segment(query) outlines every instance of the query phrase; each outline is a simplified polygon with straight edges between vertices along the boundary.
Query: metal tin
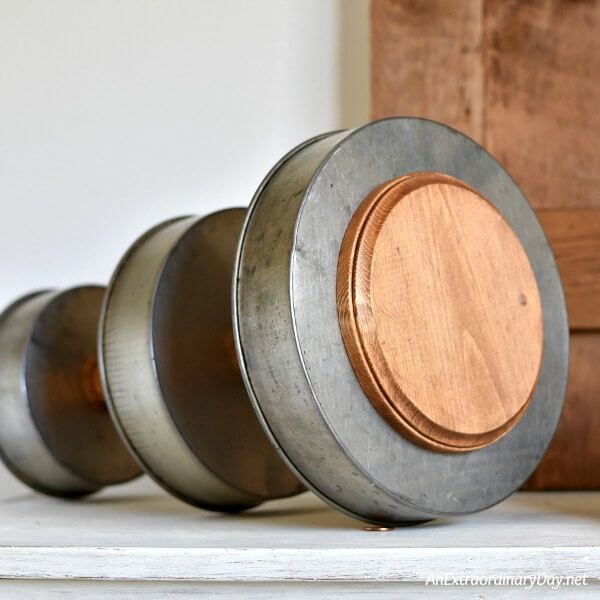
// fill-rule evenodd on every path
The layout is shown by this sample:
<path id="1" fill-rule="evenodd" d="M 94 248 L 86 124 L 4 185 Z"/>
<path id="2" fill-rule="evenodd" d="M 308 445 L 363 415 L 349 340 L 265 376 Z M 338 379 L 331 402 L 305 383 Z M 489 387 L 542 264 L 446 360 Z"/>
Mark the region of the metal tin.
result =
<path id="1" fill-rule="evenodd" d="M 234 511 L 250 507 L 268 499 L 292 495 L 304 489 L 275 451 L 256 418 L 241 378 L 233 341 L 230 304 L 232 273 L 237 242 L 245 214 L 245 209 L 230 209 L 203 218 L 186 217 L 166 222 L 154 228 L 134 243 L 117 268 L 109 285 L 103 312 L 99 350 L 103 383 L 115 421 L 133 453 L 151 476 L 168 491 L 186 502 L 211 510 Z"/>
<path id="2" fill-rule="evenodd" d="M 126 450 L 113 425 L 96 383 L 97 370 L 96 351 L 98 322 L 104 291 L 101 286 L 82 286 L 61 292 L 44 291 L 24 297 L 7 308 L 0 318 L 0 452 L 7 467 L 26 484 L 43 493 L 68 497 L 89 494 L 106 485 L 128 481 L 140 474 L 141 470 Z"/>
<path id="3" fill-rule="evenodd" d="M 555 262 L 543 231 L 521 191 L 503 168 L 483 149 L 461 133 L 435 122 L 414 118 L 395 118 L 371 123 L 359 129 L 322 136 L 298 147 L 283 159 L 263 181 L 251 204 L 241 237 L 236 264 L 233 295 L 236 345 L 246 385 L 262 424 L 290 468 L 311 489 L 335 507 L 358 518 L 378 524 L 389 525 L 447 515 L 461 515 L 488 508 L 516 490 L 536 466 L 552 438 L 561 410 L 567 378 L 568 332 L 564 298 Z M 351 217 L 364 198 L 379 184 L 406 174 L 420 171 L 445 173 L 465 182 L 486 197 L 510 224 L 525 249 L 537 281 L 543 309 L 544 344 L 541 371 L 533 398 L 521 421 L 497 443 L 471 452 L 444 454 L 415 445 L 391 428 L 366 398 L 351 367 L 339 329 L 336 301 L 336 272 L 340 246 Z"/>

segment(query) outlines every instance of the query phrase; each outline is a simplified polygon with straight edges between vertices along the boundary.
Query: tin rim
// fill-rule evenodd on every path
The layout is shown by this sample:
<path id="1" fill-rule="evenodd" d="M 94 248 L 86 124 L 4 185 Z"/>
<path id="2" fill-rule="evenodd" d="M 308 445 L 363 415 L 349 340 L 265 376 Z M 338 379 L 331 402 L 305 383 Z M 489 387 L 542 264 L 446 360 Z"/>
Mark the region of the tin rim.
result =
<path id="1" fill-rule="evenodd" d="M 157 362 L 164 353 L 156 346 L 158 326 L 156 304 L 163 276 L 170 260 L 179 249 L 181 241 L 196 228 L 218 223 L 221 216 L 227 217 L 244 209 L 229 209 L 201 217 L 184 217 L 165 222 L 152 229 L 137 240 L 125 255 L 115 271 L 107 292 L 103 313 L 100 338 L 101 376 L 112 414 L 129 448 L 147 473 L 162 487 L 181 500 L 204 509 L 226 512 L 245 510 L 269 498 L 249 492 L 215 469 L 208 456 L 198 452 L 192 439 L 185 437 L 185 431 L 190 432 L 165 396 L 165 381 L 160 377 L 162 364 Z M 193 283 L 198 286 L 210 284 L 205 281 Z"/>
<path id="2" fill-rule="evenodd" d="M 294 368 L 287 369 L 300 393 L 289 400 L 309 406 L 311 425 L 304 421 L 306 442 L 287 431 L 283 411 L 278 411 L 264 380 L 264 369 L 257 369 L 250 327 L 244 323 L 244 314 L 261 307 L 252 303 L 252 282 L 246 273 L 253 260 L 251 253 L 260 251 L 253 237 L 255 230 L 268 225 L 256 217 L 276 177 L 286 170 L 293 171 L 292 158 L 308 146 L 302 145 L 279 163 L 259 188 L 251 206 L 238 251 L 234 297 L 234 312 L 240 361 L 244 366 L 247 386 L 262 421 L 282 453 L 313 490 L 335 506 L 364 520 L 387 524 L 442 515 L 466 514 L 492 506 L 514 491 L 537 465 L 551 438 L 559 417 L 566 381 L 568 335 L 564 299 L 553 256 L 541 227 L 515 182 L 490 155 L 464 135 L 438 123 L 422 119 L 398 118 L 374 122 L 334 140 L 320 150 L 321 160 L 306 177 L 299 198 L 284 218 L 295 220 L 284 251 L 288 262 L 278 266 L 286 269 L 287 290 L 281 285 L 272 291 L 284 322 L 278 334 L 290 337 L 282 350 Z M 544 308 L 544 354 L 542 370 L 532 405 L 521 422 L 509 435 L 486 449 L 451 457 L 418 448 L 394 432 L 388 431 L 358 385 L 344 350 L 335 313 L 335 268 L 340 243 L 353 210 L 369 191 L 386 180 L 414 171 L 439 171 L 463 179 L 490 199 L 515 230 L 534 268 Z M 310 445 L 326 444 L 331 456 L 306 458 Z M 270 371 L 277 367 L 278 355 L 266 355 Z M 285 396 L 284 383 L 277 381 L 277 394 Z M 259 318 L 267 318 L 272 307 L 265 306 Z M 374 457 L 381 461 L 379 467 L 373 465 Z M 325 473 L 338 484 L 329 484 Z M 302 419 L 293 422 L 302 428 Z"/>
<path id="3" fill-rule="evenodd" d="M 3 358 L 2 397 L 2 438 L 0 450 L 9 469 L 28 486 L 45 494 L 68 498 L 91 494 L 105 486 L 129 481 L 141 474 L 121 445 L 121 441 L 105 411 L 80 403 L 78 394 L 86 390 L 78 388 L 82 370 L 73 371 L 81 357 L 79 353 L 93 348 L 95 354 L 96 308 L 104 291 L 103 286 L 85 285 L 58 291 L 44 291 L 28 295 L 9 306 L 0 318 L 0 328 L 3 341 L 0 348 Z M 72 455 L 91 433 L 93 445 L 89 453 Z M 73 420 L 81 426 L 72 441 L 63 437 L 66 429 L 74 425 Z M 109 462 L 104 463 L 105 451 L 119 451 L 106 460 L 117 460 L 118 469 L 116 478 Z M 64 353 L 62 337 L 68 330 L 78 339 L 65 340 Z M 79 306 L 83 309 L 77 316 L 69 312 Z M 60 339 L 59 355 L 53 354 Z M 47 311 L 59 310 L 58 316 Z M 79 334 L 80 325 L 86 328 Z"/>

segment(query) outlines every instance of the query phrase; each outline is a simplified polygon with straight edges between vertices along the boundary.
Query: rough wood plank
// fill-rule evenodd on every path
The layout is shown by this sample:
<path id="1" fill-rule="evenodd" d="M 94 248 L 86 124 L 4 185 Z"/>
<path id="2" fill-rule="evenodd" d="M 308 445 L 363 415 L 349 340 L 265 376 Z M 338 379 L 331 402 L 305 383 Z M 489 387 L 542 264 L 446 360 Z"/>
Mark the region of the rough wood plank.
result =
<path id="1" fill-rule="evenodd" d="M 463 131 L 487 147 L 511 172 L 536 208 L 600 207 L 600 34 L 600 0 L 507 0 L 468 0 L 452 3 L 442 0 L 419 2 L 412 0 L 374 0 L 372 7 L 373 114 L 377 118 L 397 114 L 421 116 L 444 122 Z"/>
<path id="2" fill-rule="evenodd" d="M 535 576 L 541 572 L 548 572 L 564 578 L 568 576 L 588 577 L 590 581 L 600 579 L 600 571 L 596 565 L 600 563 L 600 546 L 559 548 L 537 547 L 495 547 L 417 548 L 351 549 L 343 548 L 321 549 L 259 548 L 233 547 L 217 549 L 202 548 L 71 548 L 13 547 L 4 551 L 0 569 L 1 579 L 82 579 L 145 580 L 151 579 L 201 581 L 287 582 L 324 580 L 346 582 L 359 581 L 363 582 L 394 581 L 424 584 L 433 571 L 439 578 L 450 572 L 472 578 L 486 577 L 492 578 L 516 572 L 525 577 Z M 438 571 L 438 565 L 443 565 L 443 570 Z"/>
<path id="3" fill-rule="evenodd" d="M 66 502 L 32 493 L 0 501 L 0 579 L 60 581 L 70 579 L 130 582 L 135 581 L 241 582 L 310 583 L 317 581 L 348 583 L 404 582 L 421 587 L 432 574 L 497 577 L 503 574 L 535 575 L 541 571 L 558 575 L 587 575 L 589 583 L 600 580 L 600 504 L 587 494 L 518 494 L 487 511 L 464 517 L 384 532 L 365 531 L 362 524 L 326 506 L 312 494 L 271 502 L 241 515 L 221 515 L 198 510 L 164 494 L 150 496 L 139 492 L 141 481 L 108 490 L 83 502 Z"/>
<path id="4" fill-rule="evenodd" d="M 455 127 L 477 140 L 482 139 L 483 99 L 483 75 L 481 49 L 482 27 L 482 0 L 462 0 L 456 3 L 445 0 L 430 0 L 423 2 L 412 0 L 372 0 L 372 85 L 374 118 L 380 118 L 398 114 L 431 118 Z"/>
<path id="5" fill-rule="evenodd" d="M 569 384 L 564 408 L 557 430 L 550 447 L 538 468 L 523 488 L 530 490 L 557 489 L 600 489 L 600 445 L 597 440 L 600 429 L 600 333 L 575 333 L 571 335 Z"/>
<path id="6" fill-rule="evenodd" d="M 566 583 L 554 589 L 551 585 L 537 586 L 494 586 L 488 585 L 479 587 L 465 586 L 429 586 L 400 582 L 349 582 L 321 581 L 276 583 L 270 582 L 236 582 L 142 581 L 136 581 L 76 580 L 68 579 L 61 581 L 35 580 L 0 580 L 0 597 L 4 600 L 180 600 L 186 599 L 251 600 L 268 600 L 285 598 L 285 600 L 346 600 L 357 597 L 364 600 L 460 600 L 482 598 L 486 600 L 532 600 L 542 598 L 546 600 L 562 600 L 567 596 L 569 600 L 582 600 L 600 595 L 600 583 L 586 580 L 586 585 L 573 586 Z"/>
<path id="7" fill-rule="evenodd" d="M 600 2 L 596 0 L 511 0 L 505 1 L 485 0 L 484 23 L 485 96 L 484 145 L 508 168 L 536 208 L 600 207 Z"/>
<path id="8" fill-rule="evenodd" d="M 586 210 L 572 210 L 538 211 L 539 218 L 550 240 L 558 265 L 565 293 L 571 329 L 600 329 L 600 209 L 590 209 Z"/>

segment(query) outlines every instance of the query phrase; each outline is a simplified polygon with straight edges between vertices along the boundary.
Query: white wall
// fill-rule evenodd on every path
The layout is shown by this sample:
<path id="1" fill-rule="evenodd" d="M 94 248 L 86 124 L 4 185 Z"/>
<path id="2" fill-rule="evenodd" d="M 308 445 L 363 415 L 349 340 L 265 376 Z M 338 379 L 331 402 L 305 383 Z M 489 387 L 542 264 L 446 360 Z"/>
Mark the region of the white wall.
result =
<path id="1" fill-rule="evenodd" d="M 147 228 L 172 215 L 204 213 L 223 206 L 246 205 L 262 177 L 282 154 L 304 139 L 319 132 L 358 124 L 369 119 L 368 0 L 52 0 L 0 0 L 0 306 L 28 291 L 44 287 L 62 287 L 84 282 L 106 282 L 124 249 Z"/>
<path id="2" fill-rule="evenodd" d="M 204 213 L 221 207 L 247 205 L 261 179 L 280 156 L 305 138 L 324 131 L 356 125 L 369 119 L 368 0 L 86 0 L 0 0 L 0 308 L 30 290 L 89 282 L 106 282 L 122 253 L 146 228 L 175 215 Z M 0 465 L 0 497 L 26 490 Z M 132 485 L 150 486 L 145 480 Z"/>

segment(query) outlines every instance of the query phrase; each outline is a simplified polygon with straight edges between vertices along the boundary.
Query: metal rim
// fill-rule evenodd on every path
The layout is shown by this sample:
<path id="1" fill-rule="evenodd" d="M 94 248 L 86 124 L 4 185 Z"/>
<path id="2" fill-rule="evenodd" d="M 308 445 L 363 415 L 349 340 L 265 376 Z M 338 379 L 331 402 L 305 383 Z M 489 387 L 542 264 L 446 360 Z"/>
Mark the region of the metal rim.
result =
<path id="1" fill-rule="evenodd" d="M 69 498 L 84 496 L 99 491 L 103 486 L 78 475 L 52 452 L 40 431 L 30 408 L 25 381 L 25 362 L 36 322 L 45 309 L 54 301 L 64 295 L 87 286 L 80 286 L 59 292 L 48 290 L 32 293 L 18 300 L 7 308 L 0 317 L 0 408 L 0 454 L 7 468 L 18 478 L 31 488 L 48 495 Z"/>
<path id="2" fill-rule="evenodd" d="M 269 256 L 282 259 L 275 263 L 267 259 L 269 265 L 273 267 L 265 277 L 265 281 L 281 279 L 279 289 L 270 297 L 262 299 L 248 306 L 243 297 L 249 283 L 247 275 L 256 273 L 256 266 L 246 264 L 245 255 L 247 241 L 257 212 L 261 208 L 263 193 L 288 163 L 316 143 L 323 142 L 333 148 L 336 142 L 346 136 L 349 132 L 332 132 L 310 139 L 296 147 L 278 161 L 261 183 L 251 202 L 239 242 L 236 260 L 234 283 L 232 291 L 232 306 L 235 344 L 246 387 L 257 415 L 272 443 L 298 479 L 315 494 L 338 510 L 352 517 L 375 524 L 389 524 L 389 520 L 379 519 L 354 510 L 336 501 L 333 494 L 329 494 L 310 477 L 310 473 L 292 458 L 280 441 L 283 432 L 294 431 L 294 426 L 297 422 L 301 431 L 305 416 L 301 411 L 292 415 L 288 406 L 284 406 L 278 419 L 268 418 L 268 411 L 263 409 L 259 396 L 264 393 L 268 397 L 271 382 L 256 376 L 261 364 L 265 364 L 264 357 L 270 353 L 291 354 L 298 359 L 296 346 L 289 348 L 291 325 L 291 311 L 281 304 L 288 290 L 289 249 L 286 245 L 293 234 L 293 220 L 283 220 L 284 228 L 278 228 L 273 240 L 265 240 L 262 232 L 258 233 L 259 242 L 267 247 Z M 298 370 L 299 360 L 292 360 L 280 366 L 277 375 L 284 381 L 288 378 L 294 383 L 286 389 L 271 389 L 274 407 L 279 406 L 278 398 L 285 398 L 301 393 L 307 395 L 311 393 L 304 381 L 302 372 Z M 245 338 L 256 340 L 255 334 L 258 330 L 275 332 L 275 342 L 263 344 L 254 361 L 248 354 L 249 346 Z M 398 525 L 408 525 L 425 520 L 421 514 L 415 513 L 412 517 L 406 516 L 394 523 Z M 248 320 L 248 316 L 257 315 L 266 309 L 266 315 L 277 316 L 266 324 Z M 290 196 L 297 203 L 291 208 L 296 210 L 301 196 L 299 191 L 297 196 L 284 194 L 281 200 L 291 205 Z M 332 446 L 318 449 L 321 458 L 333 453 Z M 322 417 L 313 411 L 309 417 L 313 424 Z M 268 363 L 269 375 L 274 376 L 273 363 Z M 313 174 L 311 171 L 305 178 L 304 185 L 308 184 Z M 269 207 L 266 218 L 267 222 L 272 215 L 273 209 Z M 290 323 L 281 323 L 285 317 L 290 317 Z M 345 465 L 351 467 L 349 460 Z"/>
<path id="3" fill-rule="evenodd" d="M 559 417 L 566 380 L 567 329 L 563 295 L 554 260 L 538 221 L 515 183 L 492 157 L 465 136 L 445 126 L 421 119 L 403 118 L 376 122 L 337 138 L 316 151 L 321 159 L 300 174 L 302 161 L 287 160 L 264 182 L 254 199 L 238 252 L 234 306 L 239 339 L 238 349 L 252 399 L 278 445 L 314 491 L 344 511 L 373 522 L 388 523 L 473 512 L 491 506 L 513 492 L 534 469 L 550 440 Z M 348 363 L 335 317 L 335 269 L 331 272 L 346 225 L 357 205 L 378 183 L 413 171 L 440 171 L 464 180 L 490 199 L 517 232 L 534 269 L 543 301 L 545 339 L 542 371 L 533 402 L 520 424 L 506 438 L 484 450 L 448 457 L 418 448 L 389 430 L 364 396 Z M 261 228 L 270 255 L 285 254 L 276 268 L 285 270 L 281 280 L 270 285 L 271 305 L 257 303 L 256 282 L 246 275 L 249 269 L 264 269 L 264 262 L 250 255 L 261 254 L 254 235 Z M 282 218 L 285 243 L 269 239 L 269 227 L 259 205 L 268 203 L 274 219 Z M 255 329 L 260 319 L 269 331 L 276 327 L 278 337 L 285 340 L 274 352 L 266 353 L 268 346 Z M 266 385 L 265 370 L 257 368 L 255 354 L 260 348 L 276 381 Z M 287 212 L 274 210 L 274 199 L 268 195 L 279 185 L 279 200 L 291 205 Z M 288 397 L 291 387 L 297 390 L 286 407 L 287 413 L 278 409 L 273 396 Z M 293 387 L 279 379 L 283 355 Z M 304 430 L 302 435 L 290 434 L 285 418 Z M 246 324 L 244 320 L 250 311 L 259 310 L 259 317 Z M 289 183 L 294 177 L 303 179 L 293 190 Z M 269 311 L 278 313 L 277 323 L 270 322 Z M 311 454 L 311 448 L 318 447 L 321 453 Z"/>
<path id="4" fill-rule="evenodd" d="M 171 494 L 188 503 L 210 510 L 232 512 L 246 509 L 261 502 L 265 499 L 245 492 L 225 481 L 197 456 L 183 438 L 164 400 L 157 372 L 153 347 L 153 317 L 157 286 L 169 255 L 190 229 L 207 219 L 230 211 L 221 211 L 204 218 L 184 217 L 166 222 L 152 229 L 135 242 L 120 262 L 109 285 L 102 316 L 100 342 L 101 376 L 114 418 L 131 451 L 149 475 Z"/>
<path id="5" fill-rule="evenodd" d="M 302 484 L 326 502 L 332 505 L 338 510 L 352 517 L 361 519 L 361 516 L 337 504 L 310 481 L 291 459 L 279 442 L 276 434 L 266 417 L 258 400 L 251 376 L 251 370 L 244 349 L 242 337 L 242 320 L 240 292 L 243 267 L 243 259 L 246 237 L 254 217 L 255 212 L 265 189 L 284 165 L 295 156 L 313 144 L 343 131 L 333 131 L 310 138 L 296 146 L 277 161 L 261 182 L 250 203 L 239 240 L 236 256 L 232 286 L 232 320 L 235 346 L 239 361 L 242 375 L 250 399 L 258 419 L 271 442 L 281 457 Z"/>

